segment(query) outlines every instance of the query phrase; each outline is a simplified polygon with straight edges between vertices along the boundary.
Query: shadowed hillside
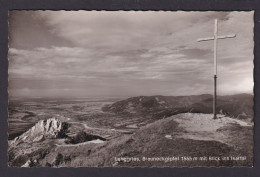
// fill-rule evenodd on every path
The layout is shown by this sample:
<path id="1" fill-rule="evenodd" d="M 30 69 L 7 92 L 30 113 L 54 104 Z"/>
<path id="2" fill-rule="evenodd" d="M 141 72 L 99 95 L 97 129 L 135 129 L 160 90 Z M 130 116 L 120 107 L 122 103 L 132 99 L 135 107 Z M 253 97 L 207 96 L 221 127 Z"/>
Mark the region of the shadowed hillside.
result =
<path id="1" fill-rule="evenodd" d="M 212 105 L 213 100 L 212 95 L 206 94 L 201 95 L 189 96 L 145 96 L 133 97 L 125 100 L 119 101 L 113 104 L 104 106 L 102 109 L 104 111 L 111 112 L 119 114 L 128 114 L 135 115 L 148 116 L 159 119 L 165 117 L 167 117 L 181 113 L 191 112 L 192 113 L 212 113 Z M 240 119 L 246 119 L 251 122 L 253 118 L 253 95 L 247 94 L 239 94 L 237 95 L 223 96 L 219 96 L 218 99 L 217 112 L 223 115 Z"/>

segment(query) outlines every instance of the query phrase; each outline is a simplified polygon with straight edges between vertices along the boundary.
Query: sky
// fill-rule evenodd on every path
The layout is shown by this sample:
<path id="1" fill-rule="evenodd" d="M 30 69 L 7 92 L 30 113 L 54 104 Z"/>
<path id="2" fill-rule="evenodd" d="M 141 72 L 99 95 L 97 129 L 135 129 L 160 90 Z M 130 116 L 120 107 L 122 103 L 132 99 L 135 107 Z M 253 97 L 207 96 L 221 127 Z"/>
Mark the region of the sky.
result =
<path id="1" fill-rule="evenodd" d="M 253 51 L 254 44 L 253 39 L 253 31 L 254 25 L 253 18 L 254 12 L 189 12 L 177 11 L 173 12 L 167 11 L 90 11 L 9 11 L 9 18 L 9 97 L 92 97 L 125 97 L 145 95 L 171 95 L 175 96 L 182 95 L 213 94 L 213 51 L 214 41 L 197 42 L 197 38 L 212 37 L 214 33 L 214 19 L 218 19 L 218 35 L 236 34 L 236 38 L 218 40 L 218 83 L 217 90 L 219 95 L 227 95 L 243 93 L 253 93 L 253 62 L 254 58 Z"/>

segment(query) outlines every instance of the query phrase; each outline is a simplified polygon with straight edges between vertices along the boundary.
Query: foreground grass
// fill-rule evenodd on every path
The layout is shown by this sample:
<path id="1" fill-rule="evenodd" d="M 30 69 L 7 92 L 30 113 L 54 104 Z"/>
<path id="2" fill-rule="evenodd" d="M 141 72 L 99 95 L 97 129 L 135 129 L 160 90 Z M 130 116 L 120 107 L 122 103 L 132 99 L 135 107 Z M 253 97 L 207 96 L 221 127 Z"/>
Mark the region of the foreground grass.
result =
<path id="1" fill-rule="evenodd" d="M 102 167 L 121 166 L 131 167 L 136 166 L 146 167 L 187 166 L 253 166 L 253 134 L 252 127 L 243 127 L 237 124 L 231 124 L 225 125 L 216 131 L 223 133 L 221 134 L 231 141 L 225 143 L 212 140 L 199 140 L 182 138 L 180 135 L 188 133 L 185 129 L 181 128 L 177 122 L 175 121 L 176 117 L 185 116 L 185 114 L 180 114 L 175 116 L 157 121 L 141 128 L 131 135 L 126 135 L 101 144 L 89 144 L 73 147 L 57 147 L 50 152 L 41 162 L 42 166 L 55 160 L 55 158 L 61 153 L 63 157 L 67 157 L 70 161 L 63 161 L 57 165 L 57 167 L 68 166 L 74 167 L 85 166 L 98 166 Z M 144 157 L 196 157 L 238 157 L 239 155 L 247 158 L 243 160 L 194 160 L 179 160 L 168 162 L 142 161 L 138 162 L 132 161 L 128 162 L 120 161 L 116 161 L 114 157 L 135 157 L 141 159 Z M 172 135 L 172 139 L 165 138 L 166 135 Z"/>

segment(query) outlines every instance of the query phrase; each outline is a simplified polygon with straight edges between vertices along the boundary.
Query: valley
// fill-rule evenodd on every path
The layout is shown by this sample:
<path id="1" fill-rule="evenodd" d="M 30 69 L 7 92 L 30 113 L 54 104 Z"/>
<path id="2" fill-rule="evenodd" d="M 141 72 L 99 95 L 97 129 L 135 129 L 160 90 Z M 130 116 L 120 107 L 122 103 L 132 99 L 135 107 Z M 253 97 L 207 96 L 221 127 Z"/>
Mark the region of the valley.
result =
<path id="1" fill-rule="evenodd" d="M 69 167 L 92 166 L 100 167 L 135 166 L 149 167 L 156 166 L 160 167 L 167 166 L 252 166 L 253 160 L 253 96 L 245 94 L 219 97 L 218 119 L 214 120 L 209 103 L 213 100 L 211 95 L 203 95 L 176 97 L 170 96 L 144 96 L 125 99 L 119 98 L 102 99 L 58 100 L 42 100 L 42 99 L 11 101 L 9 105 L 9 166 L 30 167 L 34 166 Z M 205 156 L 230 157 L 247 157 L 243 160 L 183 161 L 184 160 L 163 162 L 157 161 L 134 161 L 126 162 L 114 159 L 133 157 L 138 158 L 173 157 L 201 157 Z"/>

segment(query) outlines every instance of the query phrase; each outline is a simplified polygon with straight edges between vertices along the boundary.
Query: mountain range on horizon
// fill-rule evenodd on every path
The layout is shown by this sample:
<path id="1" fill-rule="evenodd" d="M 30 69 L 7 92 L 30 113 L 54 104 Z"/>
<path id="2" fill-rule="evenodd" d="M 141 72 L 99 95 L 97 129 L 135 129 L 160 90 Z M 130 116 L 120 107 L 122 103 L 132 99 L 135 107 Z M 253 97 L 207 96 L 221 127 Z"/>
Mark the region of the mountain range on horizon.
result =
<path id="1" fill-rule="evenodd" d="M 119 99 L 125 99 L 129 98 L 143 96 L 141 97 L 159 96 L 176 97 L 193 96 L 206 95 L 210 95 L 212 98 L 213 96 L 214 95 L 207 93 L 203 94 L 199 94 L 183 95 L 165 95 L 161 94 L 147 95 L 134 95 L 116 96 L 90 96 L 74 97 L 70 97 L 70 95 L 67 95 L 67 97 L 56 97 L 52 96 L 48 97 L 29 97 L 23 96 L 25 97 L 19 96 L 9 96 L 9 100 L 13 101 L 14 100 L 35 100 L 40 99 L 38 100 L 45 99 L 43 100 L 54 99 L 89 99 L 87 98 L 91 99 L 93 98 L 100 99 L 104 98 Z M 242 93 L 232 94 L 218 94 L 218 97 L 227 96 L 244 95 L 254 95 L 254 93 L 248 93 L 240 92 Z"/>
<path id="2" fill-rule="evenodd" d="M 209 94 L 201 94 L 203 95 L 179 96 L 163 96 L 159 95 L 153 96 L 143 96 L 133 97 L 123 100 L 116 102 L 113 104 L 104 106 L 102 109 L 104 111 L 111 112 L 119 114 L 132 114 L 146 116 L 151 116 L 159 119 L 163 117 L 167 117 L 181 113 L 191 112 L 192 113 L 212 113 L 213 97 Z M 249 94 L 236 94 L 238 95 L 218 96 L 217 99 L 217 113 L 228 116 L 241 119 L 246 119 L 252 121 L 254 113 L 253 112 L 253 107 L 254 103 L 253 99 L 253 95 Z"/>

